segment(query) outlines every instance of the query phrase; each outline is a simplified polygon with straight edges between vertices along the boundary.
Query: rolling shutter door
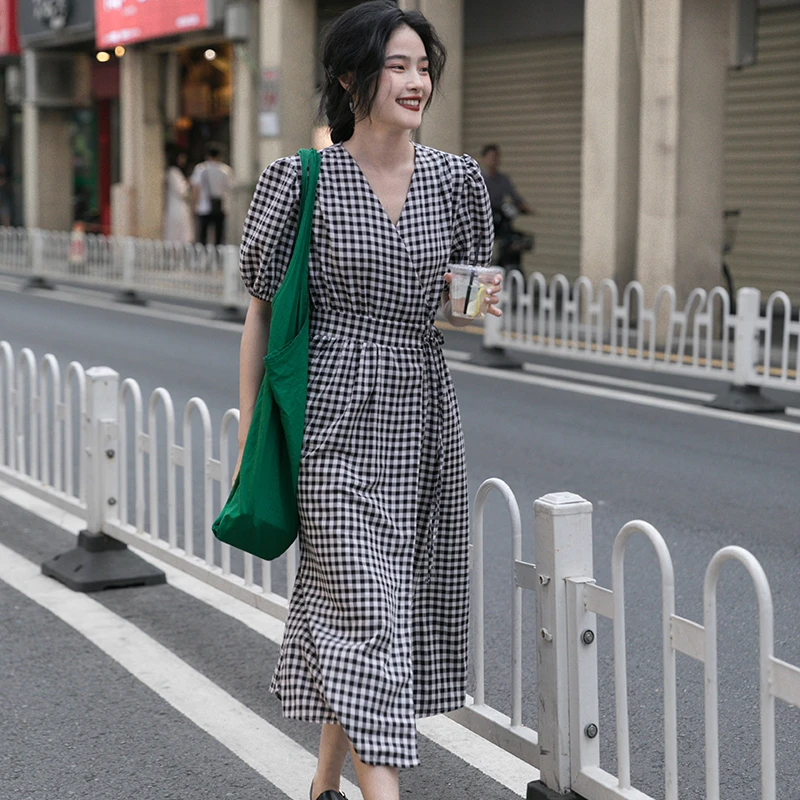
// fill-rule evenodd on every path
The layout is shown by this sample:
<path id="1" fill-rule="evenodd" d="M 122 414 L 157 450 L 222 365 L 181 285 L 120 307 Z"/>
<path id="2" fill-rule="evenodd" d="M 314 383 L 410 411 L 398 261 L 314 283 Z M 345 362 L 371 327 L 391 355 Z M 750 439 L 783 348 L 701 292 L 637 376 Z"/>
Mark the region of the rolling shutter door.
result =
<path id="1" fill-rule="evenodd" d="M 509 44 L 469 47 L 464 55 L 464 148 L 477 159 L 484 144 L 500 144 L 502 155 L 501 170 L 509 174 L 523 197 L 537 211 L 535 216 L 518 218 L 517 227 L 536 235 L 536 250 L 525 257 L 525 271 L 538 270 L 548 276 L 561 272 L 574 280 L 580 271 L 580 208 L 583 56 L 582 37 L 564 37 Z"/>
<path id="2" fill-rule="evenodd" d="M 735 244 L 727 259 L 737 287 L 753 286 L 766 293 L 781 289 L 787 292 L 795 305 L 800 303 L 800 5 L 787 8 L 764 9 L 759 14 L 757 61 L 753 67 L 729 72 L 726 108 L 725 158 L 726 181 L 725 208 L 740 210 Z"/>

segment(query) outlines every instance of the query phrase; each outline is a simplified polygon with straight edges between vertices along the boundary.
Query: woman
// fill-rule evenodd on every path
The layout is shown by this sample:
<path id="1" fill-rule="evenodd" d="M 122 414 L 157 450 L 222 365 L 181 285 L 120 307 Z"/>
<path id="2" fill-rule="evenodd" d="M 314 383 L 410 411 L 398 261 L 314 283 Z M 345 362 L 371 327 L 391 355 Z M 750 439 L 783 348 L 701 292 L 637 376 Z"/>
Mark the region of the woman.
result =
<path id="1" fill-rule="evenodd" d="M 477 164 L 470 157 L 457 157 L 411 143 L 410 134 L 417 129 L 445 63 L 443 46 L 424 16 L 382 0 L 360 4 L 340 17 L 327 32 L 322 54 L 326 78 L 322 101 L 335 145 L 322 151 L 309 269 L 312 304 L 308 397 L 298 494 L 301 556 L 282 649 L 270 689 L 280 697 L 285 716 L 323 723 L 318 766 L 311 789 L 311 799 L 337 800 L 343 763 L 349 749 L 365 800 L 398 800 L 398 768 L 417 765 L 415 716 L 433 715 L 463 706 L 466 689 L 468 601 L 468 499 L 462 434 L 453 387 L 441 351 L 442 340 L 433 323 L 439 304 L 454 325 L 469 321 L 451 318 L 445 290 L 448 263 L 489 264 L 492 247 L 492 221 L 488 196 Z M 243 447 L 263 371 L 272 298 L 288 266 L 297 224 L 300 182 L 298 157 L 273 162 L 262 175 L 245 222 L 241 261 L 243 279 L 253 295 L 241 343 L 240 452 Z M 496 291 L 486 301 L 489 312 L 499 315 Z"/>
<path id="2" fill-rule="evenodd" d="M 190 185 L 183 172 L 186 162 L 186 154 L 174 145 L 168 145 L 166 150 L 167 170 L 165 177 L 164 239 L 171 242 L 188 243 L 194 241 L 193 228 L 193 219 L 189 205 Z"/>

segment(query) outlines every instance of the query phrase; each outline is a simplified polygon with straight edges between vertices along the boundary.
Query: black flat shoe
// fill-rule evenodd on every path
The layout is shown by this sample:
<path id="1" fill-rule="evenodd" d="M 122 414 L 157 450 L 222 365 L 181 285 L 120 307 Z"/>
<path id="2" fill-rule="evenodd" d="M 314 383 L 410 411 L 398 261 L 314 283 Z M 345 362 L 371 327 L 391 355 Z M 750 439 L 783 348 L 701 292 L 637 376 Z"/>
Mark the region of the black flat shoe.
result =
<path id="1" fill-rule="evenodd" d="M 316 800 L 348 800 L 344 794 L 334 790 L 327 790 L 317 796 Z M 313 789 L 313 784 L 309 791 L 310 800 L 315 800 L 312 795 Z"/>

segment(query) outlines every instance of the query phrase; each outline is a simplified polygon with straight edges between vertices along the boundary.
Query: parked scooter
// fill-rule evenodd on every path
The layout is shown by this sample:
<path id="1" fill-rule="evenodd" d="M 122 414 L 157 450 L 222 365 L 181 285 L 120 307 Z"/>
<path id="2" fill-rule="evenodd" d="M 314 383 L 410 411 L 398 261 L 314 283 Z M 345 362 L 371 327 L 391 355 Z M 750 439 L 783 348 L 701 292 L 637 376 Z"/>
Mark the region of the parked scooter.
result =
<path id="1" fill-rule="evenodd" d="M 521 232 L 514 228 L 514 222 L 521 212 L 515 204 L 509 201 L 505 201 L 500 208 L 493 209 L 493 215 L 495 234 L 494 263 L 507 269 L 521 269 L 522 253 L 534 250 L 534 239 L 532 235 Z"/>

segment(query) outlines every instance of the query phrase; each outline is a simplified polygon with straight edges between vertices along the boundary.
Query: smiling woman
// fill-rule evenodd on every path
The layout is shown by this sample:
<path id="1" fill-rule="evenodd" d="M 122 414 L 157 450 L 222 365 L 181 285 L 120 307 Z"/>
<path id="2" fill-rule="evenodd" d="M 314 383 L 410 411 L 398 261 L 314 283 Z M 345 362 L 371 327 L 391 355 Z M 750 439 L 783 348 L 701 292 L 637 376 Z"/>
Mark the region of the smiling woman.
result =
<path id="1" fill-rule="evenodd" d="M 488 265 L 493 229 L 488 195 L 476 161 L 412 143 L 412 138 L 437 86 L 445 61 L 445 50 L 428 21 L 418 12 L 404 12 L 388 0 L 358 4 L 328 27 L 323 46 L 324 85 L 321 107 L 331 128 L 334 145 L 322 151 L 308 268 L 311 302 L 308 386 L 301 462 L 297 490 L 301 557 L 282 648 L 271 686 L 287 717 L 323 723 L 312 800 L 341 800 L 339 775 L 350 750 L 364 800 L 399 800 L 398 769 L 418 765 L 415 719 L 462 707 L 466 695 L 469 513 L 463 435 L 454 391 L 434 322 L 439 307 L 454 322 L 446 290 L 449 264 Z M 241 249 L 242 278 L 253 296 L 242 340 L 240 390 L 240 442 L 243 447 L 262 377 L 272 300 L 286 273 L 298 227 L 300 188 L 299 157 L 278 159 L 263 172 L 248 214 Z M 496 284 L 489 287 L 484 310 L 498 315 Z"/>

